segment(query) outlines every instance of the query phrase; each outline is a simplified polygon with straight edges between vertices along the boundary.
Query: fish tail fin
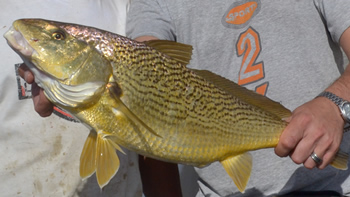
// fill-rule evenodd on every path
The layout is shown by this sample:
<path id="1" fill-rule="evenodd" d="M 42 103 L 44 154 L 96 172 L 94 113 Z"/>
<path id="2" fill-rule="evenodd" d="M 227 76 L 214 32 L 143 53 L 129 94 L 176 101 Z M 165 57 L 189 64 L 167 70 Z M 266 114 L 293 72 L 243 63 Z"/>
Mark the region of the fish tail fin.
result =
<path id="1" fill-rule="evenodd" d="M 117 172 L 119 170 L 120 162 L 117 154 L 115 149 L 121 150 L 121 148 L 115 143 L 110 139 L 107 138 L 108 134 L 102 131 L 98 133 L 97 139 L 96 150 L 96 175 L 99 186 L 102 188 L 109 183 L 109 182 Z"/>
<path id="2" fill-rule="evenodd" d="M 334 160 L 332 161 L 330 165 L 334 167 L 335 168 L 342 170 L 347 170 L 348 168 L 348 163 L 349 155 L 347 153 L 340 151 L 339 150 L 335 156 Z"/>
<path id="3" fill-rule="evenodd" d="M 89 135 L 84 145 L 83 151 L 82 151 L 80 159 L 80 176 L 83 178 L 89 178 L 96 170 L 96 177 L 100 188 L 102 188 L 109 183 L 109 182 L 119 169 L 120 163 L 118 156 L 116 152 L 116 149 L 120 151 L 125 154 L 121 147 L 111 140 L 107 138 L 109 134 L 102 131 L 97 134 L 96 131 L 92 130 Z"/>
<path id="4" fill-rule="evenodd" d="M 233 156 L 221 161 L 221 163 L 228 174 L 232 179 L 239 190 L 243 193 L 249 180 L 252 168 L 252 158 L 251 153 L 247 152 L 242 154 Z"/>
<path id="5" fill-rule="evenodd" d="M 90 131 L 90 133 L 85 142 L 80 158 L 80 176 L 84 179 L 89 177 L 95 172 L 96 166 L 95 156 L 96 152 L 96 145 L 97 135 L 95 131 Z"/>

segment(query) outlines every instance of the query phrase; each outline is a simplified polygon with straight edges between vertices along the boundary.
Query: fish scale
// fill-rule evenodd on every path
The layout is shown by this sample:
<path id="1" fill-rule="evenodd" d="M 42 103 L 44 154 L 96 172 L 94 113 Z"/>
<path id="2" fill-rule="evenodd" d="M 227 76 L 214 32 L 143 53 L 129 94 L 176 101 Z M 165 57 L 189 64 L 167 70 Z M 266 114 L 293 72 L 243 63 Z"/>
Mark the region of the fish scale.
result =
<path id="1" fill-rule="evenodd" d="M 240 191 L 244 191 L 249 179 L 252 168 L 252 157 L 248 151 L 276 146 L 281 133 L 288 123 L 283 120 L 290 116 L 291 112 L 278 103 L 236 84 L 211 72 L 186 68 L 191 58 L 192 46 L 168 41 L 150 41 L 143 43 L 134 41 L 122 36 L 94 28 L 85 26 L 38 19 L 22 19 L 14 22 L 12 28 L 4 35 L 9 44 L 22 58 L 34 74 L 36 80 L 49 100 L 56 105 L 64 109 L 82 122 L 91 130 L 85 143 L 80 159 L 80 174 L 84 179 L 95 173 L 100 187 L 105 186 L 119 169 L 120 161 L 114 149 L 123 152 L 119 145 L 143 155 L 165 161 L 180 163 L 202 167 L 217 161 L 221 163 Z M 347 155 L 340 154 L 331 165 L 341 169 L 347 169 Z"/>
<path id="2" fill-rule="evenodd" d="M 232 96 L 219 89 L 193 73 L 182 65 L 146 45 L 115 36 L 107 35 L 102 37 L 109 37 L 108 41 L 97 40 L 80 33 L 82 39 L 88 42 L 93 42 L 112 63 L 116 82 L 123 91 L 122 99 L 129 109 L 140 116 L 161 138 L 156 137 L 145 130 L 141 130 L 142 134 L 152 150 L 152 154 L 146 152 L 142 154 L 153 157 L 157 156 L 165 161 L 180 162 L 200 166 L 216 161 L 224 160 L 228 156 L 260 148 L 272 147 L 277 145 L 279 135 L 286 124 L 280 119 L 276 120 L 265 127 L 258 123 L 266 121 L 260 118 L 268 115 L 257 110 L 253 113 L 249 113 L 253 108 L 237 100 Z M 133 143 L 141 149 L 148 149 L 133 140 L 119 143 L 127 147 Z M 188 133 L 199 133 L 189 139 Z M 217 142 L 208 147 L 208 141 Z M 260 136 L 259 131 L 266 131 Z M 66 26 L 67 33 L 71 27 Z M 101 35 L 110 33 L 104 31 Z M 188 147 L 185 152 L 182 147 Z M 114 54 L 109 51 L 113 48 Z M 271 120 L 271 116 L 265 119 Z M 231 135 L 235 135 L 234 141 Z M 137 150 L 131 147 L 132 150 Z"/>
<path id="3" fill-rule="evenodd" d="M 115 77 L 120 81 L 135 81 L 135 85 L 129 89 L 126 84 L 122 89 L 124 89 L 124 95 L 128 98 L 127 102 L 131 110 L 137 112 L 142 117 L 146 117 L 148 113 L 153 118 L 149 120 L 146 118 L 145 122 L 151 121 L 152 128 L 161 136 L 165 139 L 169 136 L 173 136 L 175 131 L 171 128 L 166 128 L 168 123 L 171 123 L 179 119 L 178 117 L 191 117 L 193 122 L 201 121 L 200 125 L 204 124 L 220 126 L 213 129 L 202 128 L 200 129 L 214 132 L 207 132 L 197 137 L 197 141 L 193 142 L 189 142 L 192 147 L 198 149 L 202 147 L 208 147 L 207 143 L 197 144 L 195 142 L 206 141 L 210 139 L 215 139 L 218 135 L 218 140 L 223 139 L 231 139 L 222 137 L 216 133 L 228 133 L 228 135 L 233 132 L 240 132 L 236 127 L 241 125 L 237 125 L 232 116 L 240 116 L 239 109 L 235 108 L 235 103 L 232 102 L 232 97 L 221 92 L 213 93 L 216 88 L 211 86 L 202 79 L 198 77 L 194 80 L 188 77 L 190 73 L 183 74 L 184 70 L 183 65 L 179 65 L 174 62 L 168 64 L 178 65 L 178 67 L 170 66 L 163 61 L 159 61 L 157 67 L 165 67 L 174 79 L 181 81 L 175 87 L 177 89 L 169 92 L 164 92 L 164 95 L 160 95 L 158 90 L 159 86 L 152 85 L 148 86 L 146 81 L 140 81 L 141 76 L 137 75 L 139 79 L 134 79 L 132 75 L 127 76 L 124 80 L 122 76 Z M 211 104 L 203 114 L 197 114 L 193 109 L 189 109 L 188 103 L 197 103 L 201 101 L 204 104 Z M 159 112 L 168 112 L 171 105 L 180 105 L 177 109 L 186 106 L 187 110 L 177 110 L 177 117 L 171 116 L 166 116 L 167 113 L 160 114 L 159 118 L 153 116 Z M 195 90 L 193 96 L 188 99 L 185 97 L 179 98 L 179 91 L 186 89 L 186 85 Z M 225 143 L 218 143 L 222 145 L 232 145 L 228 149 L 237 150 L 236 145 L 229 140 L 225 140 Z M 169 147 L 167 153 L 173 148 L 173 144 L 177 145 L 179 142 L 172 143 L 162 140 L 164 143 L 160 147 L 165 146 Z M 174 155 L 175 158 L 188 157 L 193 158 L 197 156 L 190 154 L 183 153 Z M 272 134 L 276 139 L 277 134 L 284 128 L 280 126 L 273 130 L 271 128 Z M 222 121 L 223 114 L 230 114 L 231 116 L 227 122 Z M 248 114 L 246 108 L 242 116 L 250 118 L 255 114 Z M 133 62 L 131 65 L 137 68 L 144 66 L 139 64 L 139 62 Z M 142 105 L 153 106 L 158 106 L 153 108 L 147 108 L 152 111 L 144 110 Z M 273 145 L 261 144 L 261 146 L 267 147 L 267 145 L 272 146 L 277 145 L 277 139 Z M 251 132 L 255 133 L 260 128 L 251 128 Z M 142 79 L 148 79 L 152 82 L 152 77 L 148 75 Z M 162 98 L 160 106 L 155 98 Z M 163 79 L 169 82 L 173 81 L 171 77 Z M 123 70 L 118 73 L 129 73 L 129 70 Z M 219 113 L 219 106 L 226 113 Z M 253 145 L 256 140 L 253 138 L 249 138 Z M 249 135 L 248 131 L 243 131 L 242 135 Z M 204 151 L 198 154 L 205 154 L 208 150 L 204 149 Z M 189 132 L 190 128 L 180 128 Z M 186 122 L 188 126 L 191 121 L 187 119 Z M 162 76 L 162 74 L 155 73 L 155 76 Z M 213 124 L 213 120 L 221 120 Z M 212 116 L 205 117 L 204 114 L 208 114 Z M 177 137 L 180 141 L 185 138 Z M 172 99 L 178 102 L 171 102 Z M 245 141 L 248 145 L 250 141 Z M 143 72 L 149 75 L 149 72 Z M 181 124 L 181 121 L 176 124 Z M 182 69 L 175 69 L 180 67 Z M 150 68 L 152 72 L 154 69 Z M 278 123 L 280 125 L 281 119 Z M 272 136 L 265 136 L 269 138 Z M 255 147 L 248 147 L 252 149 Z M 225 101 L 228 101 L 225 105 Z M 157 113 L 151 113 L 155 111 Z M 164 131 L 164 133 L 159 133 Z"/>

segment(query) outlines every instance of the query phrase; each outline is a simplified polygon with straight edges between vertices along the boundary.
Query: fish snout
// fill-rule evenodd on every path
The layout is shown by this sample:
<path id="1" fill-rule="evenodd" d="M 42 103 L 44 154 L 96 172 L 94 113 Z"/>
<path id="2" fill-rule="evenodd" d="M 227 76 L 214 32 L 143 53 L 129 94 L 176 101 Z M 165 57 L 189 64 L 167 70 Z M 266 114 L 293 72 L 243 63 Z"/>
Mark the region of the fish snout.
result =
<path id="1" fill-rule="evenodd" d="M 33 54 L 34 50 L 29 44 L 22 34 L 22 33 L 16 30 L 14 26 L 12 26 L 4 35 L 4 36 L 8 43 L 10 47 L 14 49 L 19 55 L 23 55 L 24 56 L 29 57 Z"/>

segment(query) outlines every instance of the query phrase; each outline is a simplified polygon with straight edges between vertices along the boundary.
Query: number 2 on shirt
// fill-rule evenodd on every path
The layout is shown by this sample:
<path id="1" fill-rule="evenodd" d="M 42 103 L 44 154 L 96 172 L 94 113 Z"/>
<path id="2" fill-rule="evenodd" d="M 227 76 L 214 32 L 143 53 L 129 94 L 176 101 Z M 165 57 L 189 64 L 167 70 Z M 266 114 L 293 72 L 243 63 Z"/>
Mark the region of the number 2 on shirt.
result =
<path id="1" fill-rule="evenodd" d="M 250 27 L 250 28 L 241 34 L 238 39 L 236 46 L 237 53 L 238 57 L 243 56 L 240 70 L 239 74 L 238 85 L 244 85 L 256 82 L 264 78 L 265 76 L 264 70 L 264 66 L 263 62 L 255 63 L 261 51 L 261 48 L 259 35 L 254 29 Z M 265 95 L 268 87 L 268 82 L 263 83 L 257 86 L 255 91 L 260 94 Z"/>

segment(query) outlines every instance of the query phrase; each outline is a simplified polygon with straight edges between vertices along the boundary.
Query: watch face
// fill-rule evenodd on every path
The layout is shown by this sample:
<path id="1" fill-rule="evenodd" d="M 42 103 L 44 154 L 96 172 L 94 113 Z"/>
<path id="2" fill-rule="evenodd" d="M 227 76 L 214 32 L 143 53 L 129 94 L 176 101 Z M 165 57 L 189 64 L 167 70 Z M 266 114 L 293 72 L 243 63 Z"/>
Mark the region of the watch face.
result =
<path id="1" fill-rule="evenodd" d="M 348 121 L 350 120 L 350 102 L 344 102 L 341 107 L 342 114 L 344 118 Z"/>

